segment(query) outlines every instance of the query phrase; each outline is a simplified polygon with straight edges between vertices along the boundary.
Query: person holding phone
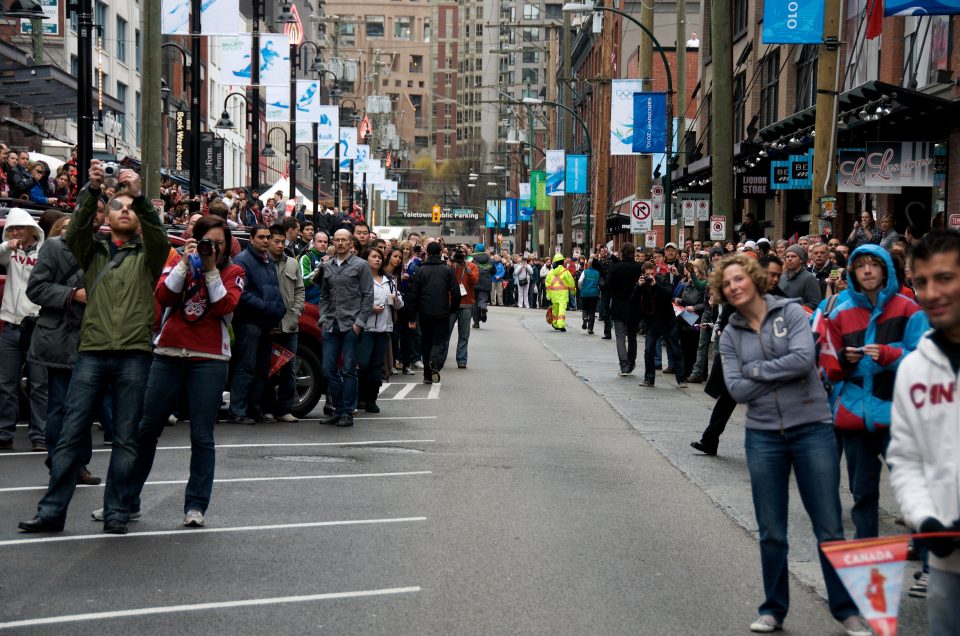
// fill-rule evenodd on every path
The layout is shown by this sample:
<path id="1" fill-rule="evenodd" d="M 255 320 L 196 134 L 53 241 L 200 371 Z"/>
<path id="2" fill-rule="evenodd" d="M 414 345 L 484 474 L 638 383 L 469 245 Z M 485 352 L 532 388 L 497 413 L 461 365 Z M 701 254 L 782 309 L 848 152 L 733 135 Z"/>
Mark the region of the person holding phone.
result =
<path id="1" fill-rule="evenodd" d="M 846 293 L 823 318 L 825 333 L 820 360 L 826 379 L 833 384 L 831 396 L 835 426 L 843 445 L 854 502 L 852 513 L 858 539 L 878 536 L 880 481 L 883 463 L 890 439 L 891 408 L 895 378 L 901 360 L 914 350 L 929 326 L 926 315 L 914 301 L 900 294 L 892 260 L 888 252 L 876 245 L 865 245 L 852 252 Z"/>

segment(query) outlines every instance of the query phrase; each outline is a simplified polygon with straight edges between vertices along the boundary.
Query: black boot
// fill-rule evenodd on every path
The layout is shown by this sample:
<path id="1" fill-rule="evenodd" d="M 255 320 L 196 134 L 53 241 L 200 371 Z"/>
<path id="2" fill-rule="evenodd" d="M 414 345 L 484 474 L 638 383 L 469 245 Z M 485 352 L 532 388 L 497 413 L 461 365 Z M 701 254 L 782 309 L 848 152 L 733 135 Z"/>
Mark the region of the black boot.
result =
<path id="1" fill-rule="evenodd" d="M 372 413 L 379 413 L 380 409 L 376 402 L 379 392 L 381 386 L 381 382 L 370 382 L 368 385 L 368 394 L 367 392 L 365 411 Z"/>
<path id="2" fill-rule="evenodd" d="M 357 384 L 357 409 L 365 409 L 368 393 L 369 381 L 363 377 L 362 374 L 358 377 Z"/>

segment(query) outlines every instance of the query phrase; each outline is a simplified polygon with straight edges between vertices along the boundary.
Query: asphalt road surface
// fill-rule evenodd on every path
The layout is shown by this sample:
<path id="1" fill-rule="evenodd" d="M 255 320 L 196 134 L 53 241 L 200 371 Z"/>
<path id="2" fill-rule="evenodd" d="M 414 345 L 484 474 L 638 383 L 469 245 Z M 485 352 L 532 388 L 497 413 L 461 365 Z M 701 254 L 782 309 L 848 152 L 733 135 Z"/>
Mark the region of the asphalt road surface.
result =
<path id="1" fill-rule="evenodd" d="M 472 335 L 468 370 L 445 369 L 440 386 L 392 386 L 384 390 L 380 415 L 359 414 L 353 429 L 328 428 L 311 421 L 243 427 L 224 424 L 217 428 L 217 478 L 205 530 L 181 527 L 183 489 L 189 462 L 189 428 L 184 423 L 166 429 L 143 498 L 143 517 L 126 536 L 103 535 L 89 513 L 102 505 L 102 487 L 80 487 L 72 503 L 65 532 L 47 535 L 18 534 L 15 522 L 32 516 L 47 479 L 42 455 L 27 452 L 25 429 L 18 429 L 15 451 L 0 455 L 0 634 L 171 634 L 175 633 L 282 634 L 746 634 L 762 597 L 757 543 L 521 324 L 520 312 L 503 310 Z M 843 634 L 816 592 L 794 580 L 787 634 Z M 94 474 L 105 475 L 109 452 L 95 431 Z M 400 384 L 417 376 L 392 376 Z"/>

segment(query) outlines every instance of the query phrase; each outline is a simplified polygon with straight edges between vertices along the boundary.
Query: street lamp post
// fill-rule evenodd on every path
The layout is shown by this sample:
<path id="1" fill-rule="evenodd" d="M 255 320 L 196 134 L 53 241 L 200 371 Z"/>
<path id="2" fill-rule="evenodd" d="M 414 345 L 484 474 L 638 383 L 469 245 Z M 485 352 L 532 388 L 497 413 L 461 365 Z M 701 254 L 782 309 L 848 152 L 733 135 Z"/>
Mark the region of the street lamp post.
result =
<path id="1" fill-rule="evenodd" d="M 350 189 L 348 195 L 349 213 L 353 213 L 354 202 L 353 181 L 353 161 L 351 158 L 350 163 L 350 171 L 348 176 Z M 336 146 L 335 170 L 337 189 L 337 198 L 339 203 L 340 197 L 340 162 L 339 149 L 340 145 L 339 140 Z M 339 102 L 339 119 L 343 121 L 343 107 L 348 104 L 351 104 L 352 120 L 355 124 L 357 107 L 355 100 L 347 99 Z"/>
<path id="2" fill-rule="evenodd" d="M 236 130 L 236 125 L 231 118 L 227 109 L 227 105 L 231 97 L 241 97 L 244 101 L 247 129 L 251 129 L 251 134 L 253 134 L 251 123 L 251 102 L 249 97 L 244 92 L 234 91 L 225 96 L 222 113 L 215 125 L 216 129 Z M 259 162 L 260 147 L 253 146 L 253 151 L 256 155 Z M 252 186 L 252 190 L 259 190 L 258 181 L 256 187 Z M 259 139 L 259 134 L 256 138 Z"/>
<path id="3" fill-rule="evenodd" d="M 576 13 L 587 13 L 595 11 L 605 11 L 617 14 L 630 21 L 644 32 L 650 39 L 661 58 L 663 63 L 667 82 L 666 121 L 666 146 L 664 150 L 667 161 L 667 166 L 663 176 L 664 198 L 665 228 L 665 242 L 669 242 L 671 238 L 672 214 L 672 180 L 671 176 L 672 152 L 673 84 L 670 66 L 664 51 L 651 29 L 624 11 L 600 5 L 594 5 L 578 3 L 567 3 L 562 7 L 563 12 Z M 682 42 L 677 45 L 682 46 Z"/>
<path id="4" fill-rule="evenodd" d="M 314 48 L 315 57 L 312 66 L 307 70 L 315 72 L 322 67 L 322 59 L 320 55 L 320 48 L 318 44 L 312 41 L 306 41 L 299 43 L 291 41 L 289 54 L 290 58 L 290 84 L 289 88 L 290 110 L 290 138 L 288 143 L 289 147 L 290 160 L 289 177 L 292 189 L 296 188 L 297 172 L 297 163 L 295 159 L 295 150 L 297 134 L 297 71 L 305 66 L 302 61 L 302 53 L 305 46 L 310 45 Z M 287 11 L 275 20 L 279 23 L 286 23 L 295 22 L 296 18 Z"/>
<path id="5" fill-rule="evenodd" d="M 536 105 L 540 104 L 549 105 L 562 109 L 574 117 L 581 127 L 583 131 L 587 144 L 588 170 L 592 156 L 592 139 L 588 128 L 584 120 L 572 109 L 561 103 L 529 97 L 524 97 L 522 103 L 532 105 Z M 590 247 L 593 243 L 593 237 L 591 231 L 591 207 L 588 196 L 587 200 L 585 230 L 585 237 L 587 245 L 587 256 L 590 252 Z"/>
<path id="6" fill-rule="evenodd" d="M 338 86 L 338 76 L 332 71 L 318 67 L 317 60 L 315 60 L 314 67 L 319 75 L 319 80 L 323 80 L 324 75 L 329 74 L 333 79 L 333 86 L 329 94 L 333 104 L 339 106 L 339 99 L 341 95 L 341 91 Z M 335 185 L 334 196 L 334 204 L 339 213 L 340 209 L 339 172 L 339 138 L 335 142 L 335 148 L 334 169 L 331 177 Z M 317 140 L 317 125 L 314 123 L 314 140 L 316 147 L 316 154 L 319 155 L 319 148 Z M 315 201 L 315 216 L 318 212 L 317 205 Z M 319 169 L 319 161 L 317 161 L 317 169 Z"/>
<path id="7" fill-rule="evenodd" d="M 201 50 L 201 0 L 191 0 L 191 100 L 190 104 L 191 138 L 190 156 L 191 160 L 190 171 L 190 192 L 192 196 L 199 196 L 201 189 L 201 174 L 202 154 L 200 146 L 201 118 L 200 108 L 201 88 L 201 79 L 199 69 Z"/>

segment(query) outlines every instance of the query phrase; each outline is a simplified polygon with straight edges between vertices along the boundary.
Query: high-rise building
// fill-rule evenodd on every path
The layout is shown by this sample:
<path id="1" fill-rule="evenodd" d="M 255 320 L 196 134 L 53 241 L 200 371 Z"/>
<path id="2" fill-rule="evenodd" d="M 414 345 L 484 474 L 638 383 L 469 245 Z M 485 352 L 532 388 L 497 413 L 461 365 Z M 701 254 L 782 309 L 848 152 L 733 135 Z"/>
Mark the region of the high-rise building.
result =
<path id="1" fill-rule="evenodd" d="M 381 123 L 394 123 L 399 138 L 412 146 L 411 152 L 430 150 L 434 125 L 432 101 L 435 77 L 433 70 L 434 8 L 430 0 L 413 0 L 402 4 L 394 0 L 370 0 L 360 3 L 343 0 L 329 0 L 324 6 L 328 26 L 327 35 L 339 58 L 347 62 L 356 61 L 356 78 L 345 77 L 341 85 L 343 92 L 342 104 L 348 99 L 356 101 L 358 111 L 366 111 L 366 98 L 371 95 L 388 95 L 391 102 L 391 117 L 381 117 Z"/>

